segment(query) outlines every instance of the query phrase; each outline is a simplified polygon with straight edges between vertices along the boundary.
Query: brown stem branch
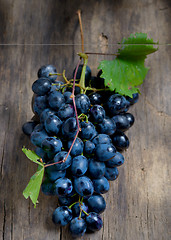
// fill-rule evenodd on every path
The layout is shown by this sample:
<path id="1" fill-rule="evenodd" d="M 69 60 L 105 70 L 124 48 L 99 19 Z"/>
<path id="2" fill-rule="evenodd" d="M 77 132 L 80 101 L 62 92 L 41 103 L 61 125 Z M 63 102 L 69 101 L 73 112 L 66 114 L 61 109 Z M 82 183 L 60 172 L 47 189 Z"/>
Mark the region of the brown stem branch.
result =
<path id="1" fill-rule="evenodd" d="M 84 53 L 84 39 L 83 30 L 81 16 L 81 12 L 79 9 L 77 12 L 79 20 L 80 29 L 81 37 L 81 41 L 82 45 L 81 43 L 82 49 L 82 53 Z"/>

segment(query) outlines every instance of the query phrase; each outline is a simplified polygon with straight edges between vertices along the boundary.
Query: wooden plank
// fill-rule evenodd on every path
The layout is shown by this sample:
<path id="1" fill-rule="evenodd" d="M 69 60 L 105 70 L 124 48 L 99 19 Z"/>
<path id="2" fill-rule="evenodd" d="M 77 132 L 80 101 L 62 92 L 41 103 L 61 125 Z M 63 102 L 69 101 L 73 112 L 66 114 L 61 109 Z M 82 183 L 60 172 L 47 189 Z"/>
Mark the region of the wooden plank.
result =
<path id="1" fill-rule="evenodd" d="M 151 68 L 145 81 L 141 88 L 142 94 L 139 101 L 130 111 L 134 114 L 136 121 L 134 125 L 128 132 L 131 143 L 130 148 L 124 154 L 126 160 L 124 166 L 119 168 L 120 175 L 117 181 L 111 183 L 109 192 L 105 197 L 107 204 L 107 209 L 102 216 L 104 220 L 104 228 L 96 234 L 87 234 L 83 239 L 124 240 L 136 239 L 141 240 L 170 240 L 170 229 L 171 217 L 170 204 L 170 180 L 171 106 L 170 83 L 171 47 L 161 46 L 158 52 L 150 56 L 147 63 Z M 68 76 L 70 76 L 78 60 L 76 53 L 80 50 L 80 46 L 42 46 L 0 46 L 0 117 L 1 121 L 0 128 L 1 135 L 0 142 L 0 165 L 1 169 L 0 182 L 0 239 L 6 240 L 13 239 L 37 240 L 72 239 L 66 228 L 61 229 L 54 226 L 51 220 L 52 213 L 57 204 L 57 199 L 40 194 L 38 207 L 34 209 L 31 203 L 23 198 L 22 193 L 30 177 L 34 173 L 36 166 L 28 161 L 21 151 L 22 146 L 32 147 L 28 138 L 23 135 L 21 129 L 22 124 L 32 118 L 31 105 L 31 99 L 32 95 L 31 86 L 36 77 L 37 71 L 40 66 L 47 63 L 54 63 L 60 73 L 65 68 Z M 135 32 L 148 32 L 149 36 L 163 43 L 171 43 L 170 25 L 171 21 L 170 9 L 170 0 L 146 0 L 137 2 L 133 0 L 112 1 L 108 0 L 95 1 L 91 0 L 87 5 L 87 1 L 53 1 L 37 0 L 23 1 L 3 0 L 0 6 L 0 43 L 26 43 L 39 44 L 70 43 L 75 44 L 80 43 L 80 35 L 77 17 L 75 13 L 78 8 L 82 9 L 82 13 L 86 50 L 91 51 L 113 52 L 117 46 L 110 46 L 106 48 L 101 48 L 100 44 L 108 42 L 110 44 L 119 42 L 121 38 Z M 95 75 L 97 72 L 98 61 L 105 58 L 102 56 L 91 55 L 88 61 Z"/>

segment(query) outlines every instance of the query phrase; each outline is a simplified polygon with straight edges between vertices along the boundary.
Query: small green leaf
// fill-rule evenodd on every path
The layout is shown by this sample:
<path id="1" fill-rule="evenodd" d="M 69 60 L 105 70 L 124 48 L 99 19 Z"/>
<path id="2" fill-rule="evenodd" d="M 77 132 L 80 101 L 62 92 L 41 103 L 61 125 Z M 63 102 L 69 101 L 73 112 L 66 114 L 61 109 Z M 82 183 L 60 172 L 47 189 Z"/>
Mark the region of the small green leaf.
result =
<path id="1" fill-rule="evenodd" d="M 36 160 L 39 160 L 40 158 L 35 152 L 25 148 L 24 146 L 22 149 L 22 150 L 25 154 L 27 157 L 28 158 L 32 161 L 42 166 L 44 166 L 43 163 L 42 163 Z"/>
<path id="2" fill-rule="evenodd" d="M 140 60 L 141 59 L 145 59 L 147 55 L 152 53 L 158 50 L 158 42 L 154 42 L 153 39 L 149 39 L 145 33 L 135 33 L 135 35 L 133 34 L 132 33 L 128 39 L 124 38 L 122 39 L 121 44 L 121 48 L 117 50 L 119 51 L 117 53 L 119 54 L 118 58 L 131 59 L 136 59 Z"/>
<path id="3" fill-rule="evenodd" d="M 128 39 L 124 38 L 121 42 L 121 47 L 122 48 L 118 49 L 117 56 L 114 60 L 109 61 L 105 60 L 100 62 L 99 69 L 102 69 L 102 73 L 101 77 L 105 80 L 104 82 L 106 87 L 108 87 L 111 91 L 115 91 L 120 94 L 132 97 L 132 94 L 139 92 L 138 86 L 142 84 L 145 78 L 148 71 L 144 64 L 146 56 L 151 53 L 155 52 L 159 48 L 155 48 L 158 43 L 153 42 L 153 40 L 147 38 L 147 34 L 143 33 L 136 33 L 134 36 L 132 33 Z"/>
<path id="4" fill-rule="evenodd" d="M 42 182 L 44 174 L 44 166 L 38 166 L 38 170 L 37 171 L 31 178 L 27 186 L 23 192 L 24 197 L 27 199 L 29 196 L 32 201 L 34 205 L 34 207 L 36 207 L 36 203 L 38 203 L 38 199 L 37 201 L 39 195 L 40 189 Z"/>

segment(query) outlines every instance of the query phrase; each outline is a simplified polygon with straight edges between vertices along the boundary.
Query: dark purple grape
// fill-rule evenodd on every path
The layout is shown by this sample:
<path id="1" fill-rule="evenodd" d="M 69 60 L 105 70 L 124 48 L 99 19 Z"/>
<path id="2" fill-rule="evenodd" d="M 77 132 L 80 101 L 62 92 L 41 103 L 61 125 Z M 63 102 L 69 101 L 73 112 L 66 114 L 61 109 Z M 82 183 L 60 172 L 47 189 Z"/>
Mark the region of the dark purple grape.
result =
<path id="1" fill-rule="evenodd" d="M 93 194 L 94 190 L 93 184 L 91 180 L 89 180 L 91 179 L 85 176 L 81 176 L 83 177 L 75 178 L 74 181 L 74 188 L 77 193 L 82 196 L 91 196 Z"/>
<path id="2" fill-rule="evenodd" d="M 120 152 L 116 152 L 114 158 L 113 158 L 106 162 L 106 167 L 113 168 L 114 167 L 121 166 L 124 162 L 124 157 Z"/>
<path id="3" fill-rule="evenodd" d="M 115 95 L 110 96 L 108 100 L 106 105 L 109 112 L 112 116 L 117 114 L 123 111 L 124 111 L 124 110 L 127 106 L 127 101 L 124 96 L 117 94 L 113 94 Z"/>
<path id="4" fill-rule="evenodd" d="M 58 117 L 63 120 L 68 119 L 66 118 L 74 117 L 74 113 L 75 114 L 73 106 L 70 104 L 65 104 L 59 108 L 58 113 Z"/>
<path id="5" fill-rule="evenodd" d="M 87 226 L 85 220 L 81 218 L 75 217 L 77 218 L 72 219 L 72 221 L 71 221 L 69 226 L 69 230 L 71 233 L 73 237 L 79 237 L 83 236 L 86 231 Z"/>
<path id="6" fill-rule="evenodd" d="M 77 137 L 73 146 L 70 153 L 72 156 L 77 156 L 82 154 L 83 152 L 84 144 L 81 139 Z M 68 143 L 68 148 L 69 150 L 73 142 L 73 140 L 69 140 Z"/>
<path id="7" fill-rule="evenodd" d="M 57 77 L 56 73 L 57 74 L 56 68 L 52 65 L 44 65 L 46 66 L 42 66 L 38 71 L 38 78 L 44 77 L 49 78 L 53 83 L 56 79 Z M 49 75 L 51 74 L 56 74 L 54 75 Z"/>
<path id="8" fill-rule="evenodd" d="M 116 148 L 120 150 L 126 150 L 129 146 L 129 140 L 127 136 L 122 132 L 118 130 L 117 130 L 113 136 L 112 135 L 113 141 L 113 143 Z"/>
<path id="9" fill-rule="evenodd" d="M 81 133 L 81 138 L 84 139 L 90 140 L 94 138 L 97 134 L 97 132 L 94 125 L 90 122 L 83 121 L 82 123 L 81 121 L 81 131 L 80 135 Z"/>
<path id="10" fill-rule="evenodd" d="M 102 96 L 98 93 L 95 93 L 91 94 L 89 98 L 92 105 L 100 105 L 102 102 Z"/>
<path id="11" fill-rule="evenodd" d="M 71 167 L 71 171 L 73 175 L 78 177 L 84 175 L 86 172 L 88 168 L 88 161 L 86 157 L 82 155 L 80 155 L 75 157 L 74 157 L 72 161 Z"/>
<path id="12" fill-rule="evenodd" d="M 100 105 L 95 105 L 91 107 L 90 111 L 92 119 L 94 122 L 99 123 L 103 122 L 104 119 L 106 114 L 105 115 L 105 111 L 104 108 Z"/>
<path id="13" fill-rule="evenodd" d="M 98 214 L 94 212 L 90 212 L 88 216 L 86 216 L 86 220 L 87 226 L 88 229 L 94 232 L 97 231 L 98 231 L 102 228 L 103 224 L 103 222 L 99 214 Z"/>
<path id="14" fill-rule="evenodd" d="M 116 180 L 119 174 L 119 172 L 117 168 L 118 167 L 109 168 L 107 167 L 106 169 L 105 176 L 107 180 L 112 181 Z"/>
<path id="15" fill-rule="evenodd" d="M 77 124 L 76 118 L 72 117 L 70 118 L 69 118 L 63 123 L 62 128 L 62 135 L 66 138 L 73 139 L 75 136 L 77 132 L 78 127 Z"/>
<path id="16" fill-rule="evenodd" d="M 62 125 L 62 121 L 55 115 L 49 115 L 46 119 L 44 123 L 46 131 L 50 134 L 53 135 L 57 136 L 59 132 Z"/>
<path id="17" fill-rule="evenodd" d="M 30 138 L 31 141 L 35 146 L 40 147 L 41 147 L 43 140 L 45 140 L 48 136 L 45 130 L 42 130 L 38 131 L 34 130 L 31 135 Z"/>
<path id="18" fill-rule="evenodd" d="M 48 104 L 47 97 L 46 95 L 42 96 L 35 95 L 37 96 L 34 97 L 33 108 L 34 113 L 35 113 L 40 116 L 40 115 L 43 111 L 44 109 L 48 108 Z"/>
<path id="19" fill-rule="evenodd" d="M 43 149 L 39 147 L 38 146 L 35 150 L 35 152 L 43 161 L 44 162 L 46 163 L 48 159 L 47 157 L 47 153 L 43 151 Z"/>
<path id="20" fill-rule="evenodd" d="M 90 106 L 90 101 L 87 95 L 83 94 L 77 94 L 75 98 L 76 107 L 78 112 L 86 114 L 88 113 Z"/>
<path id="21" fill-rule="evenodd" d="M 54 223 L 60 225 L 60 226 L 64 226 L 68 224 L 72 219 L 73 215 L 72 217 L 72 213 L 71 209 L 70 209 L 66 206 L 62 206 L 57 208 L 56 208 L 54 212 L 53 211 L 52 219 Z"/>
<path id="22" fill-rule="evenodd" d="M 115 156 L 116 150 L 116 149 L 113 144 L 100 144 L 96 145 L 95 153 L 98 161 L 107 161 L 111 159 Z"/>
<path id="23" fill-rule="evenodd" d="M 63 95 L 63 94 L 58 91 L 55 90 L 55 91 L 50 92 L 48 99 L 48 102 L 51 108 L 55 110 L 57 110 L 65 103 L 65 99 Z"/>
<path id="24" fill-rule="evenodd" d="M 100 132 L 100 133 L 110 135 L 114 134 L 114 133 L 116 129 L 116 125 L 114 121 L 113 120 L 113 119 L 107 117 L 105 118 L 104 118 L 103 122 L 102 122 L 97 125 L 98 129 Z"/>
<path id="25" fill-rule="evenodd" d="M 51 88 L 51 81 L 47 78 L 39 78 L 39 79 L 35 81 L 32 85 L 32 91 L 36 94 L 40 96 L 43 95 L 47 94 L 50 90 Z"/>
<path id="26" fill-rule="evenodd" d="M 129 130 L 130 125 L 128 120 L 126 116 L 126 114 L 119 114 L 112 117 L 112 118 L 116 124 L 117 129 L 119 130 L 126 131 L 128 128 Z"/>
<path id="27" fill-rule="evenodd" d="M 22 127 L 22 130 L 24 134 L 30 136 L 34 129 L 37 124 L 35 121 L 30 121 L 25 123 L 24 123 Z"/>
<path id="28" fill-rule="evenodd" d="M 93 180 L 93 184 L 95 192 L 99 194 L 103 194 L 109 191 L 109 186 L 110 188 L 108 180 L 104 177 L 100 177 L 102 178 L 94 179 Z"/>
<path id="29" fill-rule="evenodd" d="M 87 203 L 90 210 L 90 211 L 95 212 L 99 214 L 101 214 L 106 208 L 106 204 L 105 200 L 102 195 L 96 194 L 94 194 L 88 198 Z"/>
<path id="30" fill-rule="evenodd" d="M 72 183 L 68 178 L 62 177 L 64 178 L 59 178 L 55 181 L 54 186 L 54 194 L 58 196 L 58 197 L 62 197 L 67 195 L 71 193 L 73 188 Z"/>
<path id="31" fill-rule="evenodd" d="M 43 139 L 42 145 L 42 149 L 46 152 L 54 153 L 55 154 L 61 151 L 62 147 L 62 143 L 60 139 L 56 139 L 55 137 L 50 137 L 46 138 L 44 141 Z"/>

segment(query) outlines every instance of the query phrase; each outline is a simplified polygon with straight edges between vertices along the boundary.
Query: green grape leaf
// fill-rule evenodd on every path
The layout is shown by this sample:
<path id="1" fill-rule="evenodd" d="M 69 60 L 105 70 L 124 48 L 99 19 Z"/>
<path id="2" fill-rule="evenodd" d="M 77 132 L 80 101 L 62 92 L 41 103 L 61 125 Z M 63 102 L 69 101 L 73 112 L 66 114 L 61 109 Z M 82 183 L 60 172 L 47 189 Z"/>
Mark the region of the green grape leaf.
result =
<path id="1" fill-rule="evenodd" d="M 40 158 L 34 151 L 27 149 L 24 147 L 23 146 L 22 150 L 25 154 L 27 157 L 28 158 L 32 161 L 42 166 L 44 166 L 42 162 L 38 161 Z"/>
<path id="2" fill-rule="evenodd" d="M 136 33 L 134 36 L 132 33 L 128 39 L 124 38 L 121 42 L 121 47 L 122 48 L 118 49 L 117 56 L 114 60 L 105 60 L 100 62 L 98 69 L 102 69 L 101 77 L 104 78 L 104 85 L 110 89 L 108 90 L 115 91 L 120 94 L 132 97 L 132 94 L 139 92 L 138 86 L 142 84 L 145 78 L 149 68 L 145 67 L 144 62 L 145 64 L 145 59 L 148 54 L 155 52 L 159 48 L 153 46 L 159 44 L 152 41 L 154 40 L 147 38 L 147 34 L 143 33 Z"/>
<path id="3" fill-rule="evenodd" d="M 26 199 L 27 199 L 29 196 L 32 201 L 34 205 L 34 207 L 36 207 L 36 203 L 38 203 L 38 199 L 37 201 L 39 195 L 40 189 L 42 182 L 44 174 L 44 164 L 37 160 L 40 160 L 40 158 L 35 152 L 25 148 L 24 146 L 22 149 L 22 150 L 29 159 L 35 163 L 39 164 L 38 165 L 38 168 L 36 172 L 31 178 L 28 184 L 25 189 L 24 188 L 23 194 Z"/>
<path id="4" fill-rule="evenodd" d="M 38 200 L 37 200 L 39 195 L 40 189 L 44 174 L 44 166 L 40 166 L 39 164 L 37 171 L 36 172 L 31 178 L 28 184 L 25 189 L 24 188 L 23 194 L 26 199 L 27 199 L 29 196 L 32 201 L 34 205 L 35 208 L 36 206 L 37 202 L 38 204 Z"/>

